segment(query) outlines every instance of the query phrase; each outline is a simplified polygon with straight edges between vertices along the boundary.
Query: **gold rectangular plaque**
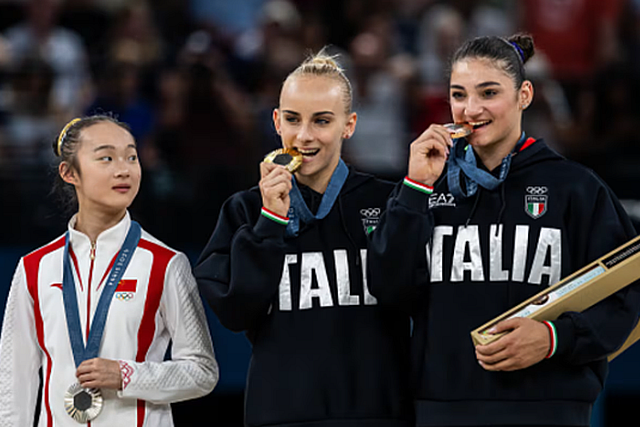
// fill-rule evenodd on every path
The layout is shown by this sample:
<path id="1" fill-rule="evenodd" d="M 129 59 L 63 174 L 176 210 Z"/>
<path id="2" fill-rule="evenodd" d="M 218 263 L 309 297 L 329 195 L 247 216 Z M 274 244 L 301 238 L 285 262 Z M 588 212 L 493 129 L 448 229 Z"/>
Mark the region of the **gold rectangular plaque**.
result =
<path id="1" fill-rule="evenodd" d="M 563 313 L 569 311 L 581 312 L 640 278 L 640 235 L 574 273 L 554 284 L 471 332 L 474 344 L 489 344 L 505 334 L 491 335 L 487 331 L 502 320 L 517 317 L 527 317 L 538 321 L 547 320 L 555 320 Z M 637 325 L 621 348 L 608 357 L 610 361 L 640 338 L 640 325 Z"/>

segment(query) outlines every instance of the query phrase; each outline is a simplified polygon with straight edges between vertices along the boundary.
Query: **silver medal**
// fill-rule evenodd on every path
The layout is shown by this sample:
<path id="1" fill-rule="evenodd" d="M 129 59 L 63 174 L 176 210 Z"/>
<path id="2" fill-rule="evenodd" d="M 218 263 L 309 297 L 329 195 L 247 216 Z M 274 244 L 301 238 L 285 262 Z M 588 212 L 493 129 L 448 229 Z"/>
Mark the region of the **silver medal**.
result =
<path id="1" fill-rule="evenodd" d="M 78 382 L 69 387 L 65 393 L 64 400 L 65 409 L 70 416 L 76 421 L 80 423 L 86 423 L 96 418 L 102 410 L 103 404 L 103 398 L 100 390 L 95 388 L 87 389 L 83 388 Z"/>

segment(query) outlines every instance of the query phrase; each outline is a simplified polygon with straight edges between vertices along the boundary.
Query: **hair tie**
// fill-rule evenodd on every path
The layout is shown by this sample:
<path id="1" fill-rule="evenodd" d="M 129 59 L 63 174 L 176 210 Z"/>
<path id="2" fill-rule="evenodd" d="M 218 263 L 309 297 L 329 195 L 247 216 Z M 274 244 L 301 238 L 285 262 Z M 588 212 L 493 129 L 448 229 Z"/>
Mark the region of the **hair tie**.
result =
<path id="1" fill-rule="evenodd" d="M 525 55 L 523 51 L 520 46 L 516 43 L 512 41 L 510 42 L 509 42 L 516 50 L 519 55 L 520 58 L 523 63 L 525 62 Z"/>
<path id="2" fill-rule="evenodd" d="M 61 148 L 65 137 L 67 132 L 72 125 L 81 120 L 80 118 L 74 118 L 63 127 L 62 131 L 61 131 L 57 140 L 57 155 L 61 157 Z"/>

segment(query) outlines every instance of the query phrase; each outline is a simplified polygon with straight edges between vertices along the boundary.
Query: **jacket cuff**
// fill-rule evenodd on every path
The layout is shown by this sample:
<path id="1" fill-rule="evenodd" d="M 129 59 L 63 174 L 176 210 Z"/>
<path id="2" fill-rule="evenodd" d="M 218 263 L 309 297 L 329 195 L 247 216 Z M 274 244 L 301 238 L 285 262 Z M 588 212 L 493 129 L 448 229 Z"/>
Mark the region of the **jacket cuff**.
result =
<path id="1" fill-rule="evenodd" d="M 118 360 L 119 365 L 120 369 L 122 382 L 121 385 L 121 391 L 124 391 L 129 384 L 134 371 L 133 367 L 126 361 L 122 360 Z"/>
<path id="2" fill-rule="evenodd" d="M 570 317 L 562 317 L 553 321 L 556 334 L 556 346 L 555 355 L 559 357 L 570 353 L 574 347 L 575 339 L 575 330 L 573 322 Z"/>
<path id="3" fill-rule="evenodd" d="M 557 342 L 558 342 L 556 329 L 554 323 L 549 321 L 543 321 L 542 323 L 548 328 L 550 340 L 550 348 L 548 354 L 544 358 L 548 359 L 554 356 L 557 350 Z"/>
<path id="4" fill-rule="evenodd" d="M 283 217 L 272 212 L 263 207 L 261 211 L 261 215 L 259 216 L 258 220 L 253 228 L 254 233 L 260 238 L 279 237 L 284 237 L 284 233 L 289 220 L 287 217 Z"/>
<path id="5" fill-rule="evenodd" d="M 407 177 L 404 180 L 397 197 L 397 201 L 402 205 L 411 209 L 425 214 L 428 210 L 428 199 L 433 191 L 433 187 L 430 187 L 412 180 Z"/>

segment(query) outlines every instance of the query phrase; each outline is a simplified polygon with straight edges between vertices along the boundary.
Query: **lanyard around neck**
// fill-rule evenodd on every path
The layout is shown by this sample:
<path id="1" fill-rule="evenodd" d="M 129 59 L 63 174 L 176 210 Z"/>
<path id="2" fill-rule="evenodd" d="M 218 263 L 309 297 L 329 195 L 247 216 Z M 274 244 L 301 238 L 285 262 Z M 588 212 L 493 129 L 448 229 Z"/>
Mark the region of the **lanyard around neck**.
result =
<path id="1" fill-rule="evenodd" d="M 310 211 L 304 200 L 296 182 L 295 177 L 292 180 L 292 188 L 289 194 L 291 203 L 288 214 L 289 218 L 285 234 L 288 236 L 296 236 L 300 228 L 300 222 L 307 224 L 326 217 L 333 207 L 344 184 L 348 176 L 349 170 L 345 163 L 340 159 L 337 166 L 332 175 L 317 212 L 315 215 Z"/>
<path id="2" fill-rule="evenodd" d="M 491 190 L 496 188 L 505 180 L 510 168 L 512 157 L 523 145 L 526 139 L 525 133 L 523 131 L 521 136 L 511 153 L 502 159 L 498 177 L 478 167 L 474 152 L 470 145 L 466 144 L 466 139 L 462 138 L 456 139 L 448 163 L 447 178 L 449 189 L 455 198 L 463 198 L 471 196 L 476 193 L 478 186 Z M 466 192 L 461 185 L 461 178 L 465 180 Z"/>
<path id="3" fill-rule="evenodd" d="M 141 227 L 137 222 L 132 221 L 124 242 L 117 256 L 99 300 L 91 325 L 86 347 L 84 346 L 77 301 L 75 285 L 71 266 L 69 250 L 70 240 L 70 233 L 66 232 L 63 259 L 63 281 L 62 292 L 68 330 L 76 368 L 84 361 L 98 356 L 109 307 L 116 289 L 131 259 L 141 237 Z"/>

